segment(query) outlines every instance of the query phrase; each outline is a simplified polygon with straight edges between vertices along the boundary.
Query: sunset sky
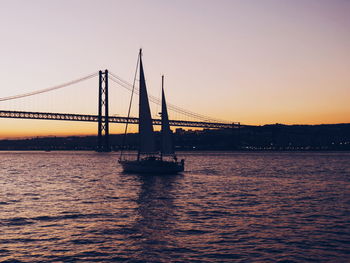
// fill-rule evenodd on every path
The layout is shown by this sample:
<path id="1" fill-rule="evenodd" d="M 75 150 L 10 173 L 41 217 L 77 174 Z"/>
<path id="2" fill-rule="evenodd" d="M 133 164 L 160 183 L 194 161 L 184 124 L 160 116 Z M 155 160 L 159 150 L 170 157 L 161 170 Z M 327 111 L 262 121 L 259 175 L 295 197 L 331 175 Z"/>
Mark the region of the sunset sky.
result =
<path id="1" fill-rule="evenodd" d="M 0 2 L 0 98 L 51 87 L 102 70 L 107 69 L 132 83 L 139 48 L 143 48 L 143 59 L 149 92 L 158 98 L 160 94 L 161 74 L 165 74 L 165 85 L 168 102 L 185 109 L 216 118 L 248 124 L 259 125 L 275 123 L 294 124 L 350 123 L 350 1 L 342 0 L 275 1 L 269 0 L 218 0 L 137 1 L 75 0 L 14 0 Z M 0 109 L 97 114 L 97 77 L 81 84 L 51 93 L 14 101 L 0 102 Z M 0 138 L 41 135 L 94 134 L 98 124 L 36 120 L 0 119 Z M 125 115 L 130 94 L 124 88 L 111 86 L 111 114 Z M 112 132 L 121 132 L 123 125 L 112 125 Z M 154 106 L 154 114 L 160 109 Z"/>

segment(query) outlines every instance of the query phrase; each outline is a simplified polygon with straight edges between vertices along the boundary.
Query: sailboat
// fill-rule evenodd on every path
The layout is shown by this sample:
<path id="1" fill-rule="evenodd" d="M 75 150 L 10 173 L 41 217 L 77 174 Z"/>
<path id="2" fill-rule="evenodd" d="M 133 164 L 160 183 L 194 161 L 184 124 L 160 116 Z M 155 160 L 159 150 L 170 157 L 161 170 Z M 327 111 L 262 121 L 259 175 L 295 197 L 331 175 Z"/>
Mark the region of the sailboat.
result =
<path id="1" fill-rule="evenodd" d="M 119 160 L 124 172 L 132 173 L 153 174 L 172 174 L 184 171 L 184 160 L 178 161 L 174 149 L 172 138 L 172 133 L 170 128 L 164 90 L 164 76 L 162 76 L 162 100 L 161 123 L 161 151 L 157 153 L 155 146 L 155 134 L 153 129 L 152 120 L 148 97 L 142 61 L 142 51 L 140 48 L 139 57 L 139 125 L 139 146 L 136 160 L 129 160 L 123 159 L 122 153 Z"/>

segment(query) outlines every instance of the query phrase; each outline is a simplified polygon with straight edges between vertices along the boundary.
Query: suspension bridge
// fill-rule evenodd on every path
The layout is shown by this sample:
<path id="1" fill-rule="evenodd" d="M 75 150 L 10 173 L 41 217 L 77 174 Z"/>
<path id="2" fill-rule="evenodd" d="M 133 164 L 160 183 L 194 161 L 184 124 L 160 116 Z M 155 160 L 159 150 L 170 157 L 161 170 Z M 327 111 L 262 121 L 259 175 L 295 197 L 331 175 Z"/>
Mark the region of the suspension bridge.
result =
<path id="1" fill-rule="evenodd" d="M 0 102 L 15 100 L 33 96 L 64 88 L 93 78 L 98 76 L 98 113 L 94 115 L 88 114 L 65 113 L 51 112 L 26 111 L 12 110 L 0 110 L 0 118 L 34 119 L 43 120 L 70 121 L 89 122 L 97 122 L 97 151 L 110 151 L 109 136 L 109 123 L 121 123 L 138 124 L 138 118 L 134 117 L 112 116 L 109 113 L 109 82 L 111 81 L 120 86 L 130 91 L 133 90 L 133 85 L 108 70 L 93 73 L 88 75 L 59 85 L 48 88 L 22 94 L 0 98 Z M 170 125 L 180 127 L 209 128 L 238 128 L 242 126 L 239 122 L 228 122 L 206 116 L 190 111 L 168 103 L 168 109 L 193 120 L 170 120 Z M 154 96 L 149 95 L 149 100 L 154 103 L 160 105 L 160 100 Z M 153 118 L 153 125 L 161 125 L 161 120 L 157 118 Z M 135 87 L 134 91 L 138 96 L 139 90 Z"/>

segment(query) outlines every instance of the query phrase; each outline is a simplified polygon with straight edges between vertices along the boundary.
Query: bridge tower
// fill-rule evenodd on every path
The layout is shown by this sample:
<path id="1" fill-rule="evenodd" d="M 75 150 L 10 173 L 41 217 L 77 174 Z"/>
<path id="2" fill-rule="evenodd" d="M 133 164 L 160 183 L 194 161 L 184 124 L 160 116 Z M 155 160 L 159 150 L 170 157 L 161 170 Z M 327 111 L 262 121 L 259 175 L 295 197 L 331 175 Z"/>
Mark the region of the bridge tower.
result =
<path id="1" fill-rule="evenodd" d="M 107 152 L 111 151 L 109 141 L 109 126 L 108 97 L 108 70 L 103 71 L 99 71 L 99 85 L 98 108 L 98 134 L 97 151 L 100 152 Z"/>

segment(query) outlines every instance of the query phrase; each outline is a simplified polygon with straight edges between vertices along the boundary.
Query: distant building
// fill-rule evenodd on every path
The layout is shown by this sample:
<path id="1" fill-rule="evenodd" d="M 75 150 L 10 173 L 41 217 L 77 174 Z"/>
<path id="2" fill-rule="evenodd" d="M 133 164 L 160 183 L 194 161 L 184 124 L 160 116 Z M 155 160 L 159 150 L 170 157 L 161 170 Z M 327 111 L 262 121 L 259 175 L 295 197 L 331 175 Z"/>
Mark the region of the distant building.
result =
<path id="1" fill-rule="evenodd" d="M 183 135 L 185 132 L 186 131 L 182 128 L 176 128 L 175 133 L 178 135 Z"/>

